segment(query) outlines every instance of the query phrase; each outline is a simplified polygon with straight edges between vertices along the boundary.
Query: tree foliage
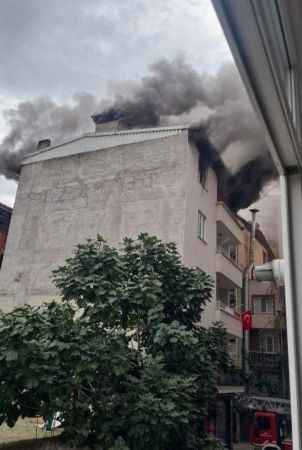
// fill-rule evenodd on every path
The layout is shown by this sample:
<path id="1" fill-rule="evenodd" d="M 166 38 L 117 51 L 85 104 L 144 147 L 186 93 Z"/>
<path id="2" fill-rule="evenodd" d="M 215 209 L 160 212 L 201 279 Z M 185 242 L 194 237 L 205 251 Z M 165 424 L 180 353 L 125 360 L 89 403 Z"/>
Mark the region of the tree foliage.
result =
<path id="1" fill-rule="evenodd" d="M 100 237 L 77 246 L 73 256 L 54 272 L 54 281 L 62 296 L 62 302 L 52 302 L 38 307 L 24 306 L 7 313 L 0 313 L 0 421 L 13 426 L 19 416 L 48 415 L 60 410 L 64 426 L 64 436 L 73 443 L 95 445 L 105 450 L 141 450 L 204 449 L 211 445 L 202 427 L 209 403 L 215 396 L 219 373 L 229 366 L 224 346 L 225 332 L 219 325 L 206 329 L 200 325 L 203 308 L 211 298 L 212 282 L 209 276 L 200 271 L 184 267 L 173 243 L 166 244 L 146 234 L 141 234 L 136 241 L 126 238 L 118 249 L 111 247 Z"/>

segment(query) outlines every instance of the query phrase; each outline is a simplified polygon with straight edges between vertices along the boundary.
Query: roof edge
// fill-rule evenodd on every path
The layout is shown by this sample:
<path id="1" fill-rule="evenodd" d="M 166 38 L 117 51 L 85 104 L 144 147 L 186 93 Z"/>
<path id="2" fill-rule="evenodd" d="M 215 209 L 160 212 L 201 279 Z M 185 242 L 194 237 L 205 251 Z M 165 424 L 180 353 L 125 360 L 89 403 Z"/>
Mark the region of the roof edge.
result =
<path id="1" fill-rule="evenodd" d="M 141 134 L 149 132 L 150 133 L 154 133 L 166 131 L 187 131 L 189 128 L 189 126 L 186 125 L 182 126 L 170 126 L 162 127 L 146 128 L 142 128 L 122 130 L 112 130 L 104 132 L 91 132 L 85 133 L 80 136 L 65 141 L 58 144 L 47 147 L 41 150 L 30 153 L 26 155 L 21 164 L 22 165 L 28 159 L 35 156 L 45 153 L 54 149 L 70 143 L 76 142 L 82 139 L 89 138 L 104 136 L 129 135 L 133 134 L 138 135 L 136 134 Z"/>
<path id="2" fill-rule="evenodd" d="M 219 205 L 223 207 L 230 217 L 236 224 L 242 231 L 244 228 L 244 226 L 243 226 L 238 218 L 238 215 L 231 210 L 224 201 L 220 200 L 217 201 L 217 206 L 219 206 Z"/>
<path id="3" fill-rule="evenodd" d="M 8 205 L 3 204 L 5 203 L 0 202 L 0 208 L 3 208 L 9 211 L 10 212 L 14 211 L 13 210 L 13 208 L 8 206 Z"/>

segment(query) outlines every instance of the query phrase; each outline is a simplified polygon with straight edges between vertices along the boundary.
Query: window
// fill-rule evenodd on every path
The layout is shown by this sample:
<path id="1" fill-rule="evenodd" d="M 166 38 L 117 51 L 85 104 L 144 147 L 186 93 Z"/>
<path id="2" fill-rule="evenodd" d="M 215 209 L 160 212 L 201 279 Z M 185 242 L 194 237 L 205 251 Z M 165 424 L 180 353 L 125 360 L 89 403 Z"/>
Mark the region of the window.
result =
<path id="1" fill-rule="evenodd" d="M 267 255 L 265 251 L 261 252 L 263 253 L 263 264 L 267 262 L 268 258 L 267 260 Z"/>
<path id="2" fill-rule="evenodd" d="M 236 359 L 237 353 L 237 348 L 236 339 L 234 338 L 229 338 L 228 343 L 228 352 L 231 357 L 233 360 Z"/>
<path id="3" fill-rule="evenodd" d="M 236 263 L 237 263 L 237 246 L 233 244 L 231 246 L 230 244 L 229 251 L 229 258 Z"/>
<path id="4" fill-rule="evenodd" d="M 241 346 L 240 339 L 237 338 L 233 336 L 229 336 L 227 340 L 227 350 L 230 357 L 233 363 L 236 367 L 240 367 L 241 363 Z"/>
<path id="5" fill-rule="evenodd" d="M 231 289 L 230 291 L 229 289 L 228 295 L 228 299 L 229 307 L 233 309 L 237 308 L 236 307 L 236 291 L 235 289 Z"/>
<path id="6" fill-rule="evenodd" d="M 280 345 L 279 336 L 275 335 L 269 335 L 265 334 L 265 335 L 260 336 L 260 351 L 264 353 L 278 353 L 280 350 Z"/>
<path id="7" fill-rule="evenodd" d="M 239 312 L 241 311 L 241 300 L 240 289 L 235 288 L 231 289 L 228 289 L 220 287 L 218 281 L 217 286 L 217 296 L 219 304 L 218 304 L 220 308 L 230 313 Z"/>
<path id="8" fill-rule="evenodd" d="M 229 230 L 220 222 L 218 222 L 217 227 L 217 252 L 221 253 L 227 258 L 237 265 L 238 263 L 238 242 Z"/>
<path id="9" fill-rule="evenodd" d="M 200 172 L 200 182 L 202 186 L 205 190 L 207 189 L 208 179 L 208 168 L 206 165 L 205 168 L 204 166 Z"/>
<path id="10" fill-rule="evenodd" d="M 205 242 L 205 231 L 206 217 L 199 209 L 198 211 L 198 238 Z"/>
<path id="11" fill-rule="evenodd" d="M 253 296 L 253 313 L 256 314 L 274 314 L 274 300 L 273 296 Z"/>

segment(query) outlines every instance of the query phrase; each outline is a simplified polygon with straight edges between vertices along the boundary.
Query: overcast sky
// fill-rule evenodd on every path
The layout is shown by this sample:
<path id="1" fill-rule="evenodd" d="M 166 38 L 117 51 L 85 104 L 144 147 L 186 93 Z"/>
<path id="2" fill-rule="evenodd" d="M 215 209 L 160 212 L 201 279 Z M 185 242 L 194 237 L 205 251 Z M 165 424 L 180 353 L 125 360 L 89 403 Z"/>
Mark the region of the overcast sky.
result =
<path id="1" fill-rule="evenodd" d="M 9 130 L 5 120 L 5 109 L 16 106 L 20 101 L 33 99 L 46 95 L 62 103 L 69 102 L 73 94 L 80 92 L 89 92 L 101 98 L 109 96 L 113 84 L 126 80 L 136 80 L 147 74 L 149 65 L 162 58 L 174 59 L 179 56 L 184 56 L 187 62 L 200 72 L 215 72 L 221 64 L 231 60 L 231 55 L 214 11 L 210 0 L 52 0 L 47 2 L 39 0 L 1 0 L 0 5 L 0 142 Z M 0 177 L 0 201 L 13 205 L 16 183 Z"/>

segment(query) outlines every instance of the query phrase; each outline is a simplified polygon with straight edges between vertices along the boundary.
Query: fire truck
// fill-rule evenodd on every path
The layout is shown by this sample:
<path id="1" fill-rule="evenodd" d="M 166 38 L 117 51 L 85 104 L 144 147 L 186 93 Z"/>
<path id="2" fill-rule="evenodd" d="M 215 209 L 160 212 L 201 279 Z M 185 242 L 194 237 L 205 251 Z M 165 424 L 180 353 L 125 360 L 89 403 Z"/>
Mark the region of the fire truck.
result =
<path id="1" fill-rule="evenodd" d="M 250 440 L 251 450 L 292 450 L 291 427 L 290 402 L 287 400 L 275 398 L 253 397 L 248 397 L 248 408 L 255 411 L 250 436 Z"/>

